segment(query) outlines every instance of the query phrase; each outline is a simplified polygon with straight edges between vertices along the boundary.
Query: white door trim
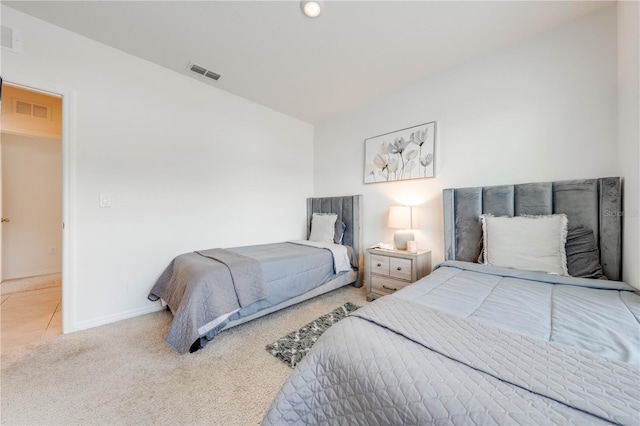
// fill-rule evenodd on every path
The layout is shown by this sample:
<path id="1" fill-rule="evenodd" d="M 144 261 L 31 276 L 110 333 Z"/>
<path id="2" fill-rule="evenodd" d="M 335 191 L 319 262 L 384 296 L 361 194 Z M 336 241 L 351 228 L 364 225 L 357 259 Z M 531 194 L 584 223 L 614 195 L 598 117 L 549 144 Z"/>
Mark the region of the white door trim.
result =
<path id="1" fill-rule="evenodd" d="M 62 108 L 63 112 L 62 123 L 63 191 L 63 220 L 64 226 L 62 240 L 62 327 L 65 334 L 75 331 L 77 307 L 76 302 L 76 249 L 75 245 L 76 201 L 75 116 L 75 91 L 66 87 L 62 87 L 45 82 L 29 80 L 19 76 L 12 75 L 3 71 L 3 84 L 20 87 L 29 90 L 62 97 Z"/>

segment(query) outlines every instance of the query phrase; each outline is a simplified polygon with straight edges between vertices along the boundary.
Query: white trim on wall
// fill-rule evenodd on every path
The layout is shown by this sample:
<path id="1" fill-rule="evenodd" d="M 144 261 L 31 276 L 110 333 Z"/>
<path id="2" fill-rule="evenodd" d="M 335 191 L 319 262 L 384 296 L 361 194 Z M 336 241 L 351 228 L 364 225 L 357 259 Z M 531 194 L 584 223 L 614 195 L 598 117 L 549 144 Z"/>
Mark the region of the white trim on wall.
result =
<path id="1" fill-rule="evenodd" d="M 11 274 L 5 275 L 3 281 L 23 278 L 30 277 L 46 275 L 55 274 L 60 273 L 60 270 L 56 268 L 57 269 L 42 269 L 23 271 L 19 270 Z"/>
<path id="2" fill-rule="evenodd" d="M 115 322 L 163 310 L 163 308 L 160 303 L 154 303 L 147 307 L 137 308 L 111 315 L 104 316 L 88 320 L 78 322 L 75 326 L 75 332 L 109 324 Z"/>
<path id="3" fill-rule="evenodd" d="M 75 169 L 75 94 L 73 90 L 48 83 L 24 78 L 6 73 L 3 77 L 3 84 L 15 86 L 29 90 L 62 97 L 62 108 L 63 112 L 62 123 L 63 193 L 62 204 L 63 208 L 62 267 L 62 330 L 65 334 L 75 331 L 76 306 L 75 253 L 75 188 L 76 184 Z"/>

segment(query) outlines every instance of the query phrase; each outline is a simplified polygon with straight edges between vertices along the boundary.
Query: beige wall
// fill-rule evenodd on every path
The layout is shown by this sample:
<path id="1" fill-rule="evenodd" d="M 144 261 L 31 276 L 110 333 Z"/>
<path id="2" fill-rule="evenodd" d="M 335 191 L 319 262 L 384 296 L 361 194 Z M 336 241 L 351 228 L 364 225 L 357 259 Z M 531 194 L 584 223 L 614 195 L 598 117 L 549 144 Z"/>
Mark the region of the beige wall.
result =
<path id="1" fill-rule="evenodd" d="M 18 135 L 3 134 L 1 143 L 2 151 L 2 194 L 3 216 L 10 218 L 11 222 L 3 224 L 2 247 L 2 279 L 7 279 L 61 272 L 62 260 L 62 149 L 60 140 Z"/>

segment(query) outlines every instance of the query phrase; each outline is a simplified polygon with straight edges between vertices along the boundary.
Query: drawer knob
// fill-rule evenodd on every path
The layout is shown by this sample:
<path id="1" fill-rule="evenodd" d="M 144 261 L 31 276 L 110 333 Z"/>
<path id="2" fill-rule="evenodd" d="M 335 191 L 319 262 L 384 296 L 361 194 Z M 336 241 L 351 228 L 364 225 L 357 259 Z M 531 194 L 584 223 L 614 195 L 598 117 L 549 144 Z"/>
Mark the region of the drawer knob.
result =
<path id="1" fill-rule="evenodd" d="M 397 289 L 396 288 L 392 288 L 388 287 L 385 285 L 383 285 L 383 288 L 391 291 L 397 291 Z"/>
<path id="2" fill-rule="evenodd" d="M 397 270 L 400 271 L 401 271 L 401 267 L 397 267 Z"/>
<path id="3" fill-rule="evenodd" d="M 380 267 L 381 267 L 381 263 L 378 263 L 377 266 Z"/>

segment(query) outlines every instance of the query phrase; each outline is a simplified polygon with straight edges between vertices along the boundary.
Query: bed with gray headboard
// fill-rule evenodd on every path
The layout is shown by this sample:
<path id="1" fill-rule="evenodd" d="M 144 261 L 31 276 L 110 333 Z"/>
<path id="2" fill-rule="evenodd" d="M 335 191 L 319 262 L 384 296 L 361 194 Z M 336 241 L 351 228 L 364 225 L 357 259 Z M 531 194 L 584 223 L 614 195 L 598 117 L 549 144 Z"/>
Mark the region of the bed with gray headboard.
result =
<path id="1" fill-rule="evenodd" d="M 562 213 L 567 215 L 569 228 L 573 228 L 581 225 L 592 230 L 599 249 L 600 261 L 604 274 L 611 280 L 620 280 L 622 275 L 621 234 L 621 183 L 618 177 L 494 186 L 447 189 L 443 191 L 445 250 L 445 260 L 476 261 L 479 256 L 482 227 L 478 218 L 483 214 L 491 214 L 495 216 L 546 215 Z"/>
<path id="2" fill-rule="evenodd" d="M 344 235 L 341 243 L 354 251 L 354 263 L 360 266 L 349 273 L 338 276 L 311 290 L 299 295 L 285 300 L 269 307 L 260 307 L 260 302 L 244 312 L 239 312 L 238 317 L 232 319 L 223 329 L 227 329 L 265 315 L 293 305 L 333 290 L 348 284 L 352 284 L 356 287 L 361 287 L 363 283 L 363 273 L 362 269 L 364 253 L 362 234 L 362 195 L 354 195 L 350 196 L 324 197 L 307 198 L 307 240 L 311 235 L 313 213 L 333 213 L 337 214 L 337 220 L 342 221 L 345 225 Z M 260 309 L 255 312 L 248 313 L 256 309 Z"/>
<path id="3" fill-rule="evenodd" d="M 428 276 L 391 295 L 385 296 L 358 310 L 325 332 L 285 383 L 265 416 L 263 424 L 301 423 L 372 424 L 640 424 L 640 292 L 621 281 L 620 179 L 614 178 L 595 179 L 451 189 L 443 190 L 443 200 L 446 259 Z M 599 276 L 570 276 L 569 257 L 597 263 Z M 521 262 L 517 268 L 498 263 L 508 261 Z"/>
<path id="4" fill-rule="evenodd" d="M 180 353 L 193 352 L 202 348 L 222 331 L 349 284 L 359 287 L 363 284 L 361 267 L 363 255 L 361 224 L 362 220 L 362 195 L 313 198 L 307 199 L 307 239 L 233 248 L 200 250 L 180 255 L 173 259 L 152 288 L 148 297 L 152 301 L 162 300 L 174 315 L 166 342 Z M 323 231 L 316 234 L 323 238 L 311 238 L 314 226 Z"/>

